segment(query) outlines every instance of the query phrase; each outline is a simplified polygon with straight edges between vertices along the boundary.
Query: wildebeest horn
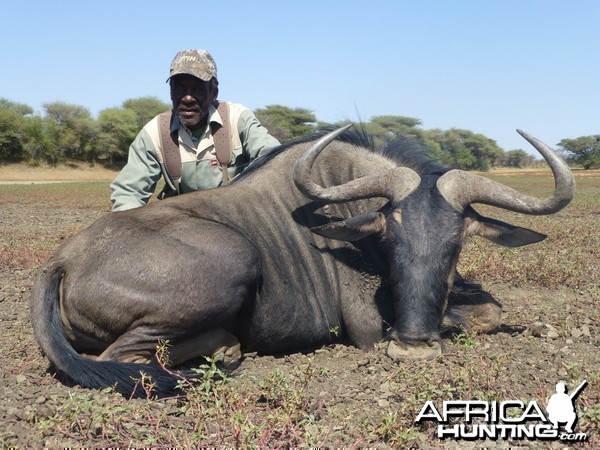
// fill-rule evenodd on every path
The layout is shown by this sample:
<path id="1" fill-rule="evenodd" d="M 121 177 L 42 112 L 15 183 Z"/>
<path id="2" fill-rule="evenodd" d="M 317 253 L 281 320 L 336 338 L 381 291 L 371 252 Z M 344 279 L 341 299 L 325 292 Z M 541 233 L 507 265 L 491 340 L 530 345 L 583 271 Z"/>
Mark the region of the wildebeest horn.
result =
<path id="1" fill-rule="evenodd" d="M 523 194 L 513 189 L 481 176 L 459 170 L 451 170 L 438 179 L 437 184 L 438 189 L 444 198 L 458 211 L 462 211 L 469 205 L 475 203 L 482 203 L 525 214 L 544 215 L 558 212 L 570 203 L 575 193 L 575 182 L 571 171 L 563 159 L 544 143 L 521 130 L 517 130 L 530 144 L 534 146 L 545 159 L 552 170 L 555 182 L 555 189 L 552 196 L 543 200 Z"/>
<path id="2" fill-rule="evenodd" d="M 328 203 L 337 203 L 375 197 L 384 197 L 390 199 L 398 200 L 404 197 L 414 190 L 420 183 L 420 176 L 411 169 L 403 167 L 393 168 L 380 174 L 367 176 L 355 179 L 341 185 L 327 187 L 325 188 L 312 181 L 311 176 L 311 169 L 320 152 L 337 137 L 353 125 L 350 124 L 333 131 L 316 141 L 309 149 L 305 151 L 295 164 L 293 171 L 294 182 L 300 191 L 310 198 Z"/>

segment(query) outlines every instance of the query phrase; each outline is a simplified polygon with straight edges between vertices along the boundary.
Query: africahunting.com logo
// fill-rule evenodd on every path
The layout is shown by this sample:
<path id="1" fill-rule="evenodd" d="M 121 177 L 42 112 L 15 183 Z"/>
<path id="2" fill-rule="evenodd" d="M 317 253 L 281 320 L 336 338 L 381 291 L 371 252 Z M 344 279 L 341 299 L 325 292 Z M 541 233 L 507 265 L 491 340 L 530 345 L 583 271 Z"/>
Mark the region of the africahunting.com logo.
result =
<path id="1" fill-rule="evenodd" d="M 587 384 L 586 379 L 569 394 L 564 383 L 556 383 L 556 392 L 550 398 L 544 411 L 536 401 L 524 402 L 519 400 L 497 401 L 443 401 L 440 409 L 431 401 L 426 401 L 414 422 L 418 424 L 424 421 L 437 421 L 437 436 L 442 439 L 449 438 L 471 440 L 497 439 L 508 440 L 536 440 L 587 441 L 587 433 L 575 432 L 574 428 L 577 418 L 574 402 Z"/>

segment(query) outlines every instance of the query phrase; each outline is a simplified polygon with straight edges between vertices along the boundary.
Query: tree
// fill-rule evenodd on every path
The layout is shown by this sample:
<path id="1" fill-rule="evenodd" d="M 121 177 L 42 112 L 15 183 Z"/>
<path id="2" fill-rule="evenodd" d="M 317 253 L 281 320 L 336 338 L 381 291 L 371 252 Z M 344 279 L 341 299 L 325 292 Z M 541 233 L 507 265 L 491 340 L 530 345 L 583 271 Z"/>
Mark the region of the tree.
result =
<path id="1" fill-rule="evenodd" d="M 534 162 L 534 157 L 525 151 L 520 149 L 515 149 L 517 150 L 506 151 L 499 161 L 501 166 L 505 167 L 509 167 L 522 168 L 530 165 Z"/>
<path id="2" fill-rule="evenodd" d="M 22 145 L 23 129 L 25 120 L 33 113 L 33 109 L 27 105 L 12 102 L 4 98 L 0 98 L 0 161 L 11 162 L 18 161 L 24 158 Z"/>
<path id="3" fill-rule="evenodd" d="M 47 117 L 48 117 L 55 121 L 57 125 L 73 127 L 77 120 L 85 118 L 86 119 L 91 117 L 89 110 L 83 106 L 75 105 L 62 102 L 50 102 L 42 105 Z"/>
<path id="4" fill-rule="evenodd" d="M 372 117 L 370 121 L 365 123 L 364 128 L 373 138 L 375 146 L 379 147 L 391 141 L 399 136 L 403 136 L 409 138 L 424 141 L 423 130 L 416 128 L 421 125 L 421 120 L 414 118 L 405 116 L 384 115 Z"/>
<path id="5" fill-rule="evenodd" d="M 408 137 L 419 138 L 422 130 L 415 128 L 423 124 L 420 119 L 405 116 L 385 115 L 381 115 L 379 116 L 373 116 L 370 121 L 371 124 L 376 125 L 387 131 L 390 134 L 395 135 L 402 135 Z"/>
<path id="6" fill-rule="evenodd" d="M 497 145 L 495 141 L 481 134 L 477 134 L 471 131 L 453 128 L 449 130 L 432 129 L 426 132 L 427 139 L 437 143 L 437 158 L 444 164 L 454 167 L 467 170 L 487 170 L 496 163 L 503 153 L 502 149 Z"/>
<path id="7" fill-rule="evenodd" d="M 99 159 L 107 160 L 110 166 L 126 160 L 129 146 L 134 139 L 139 130 L 138 125 L 138 117 L 132 109 L 111 108 L 100 111 L 98 119 L 98 124 L 99 130 L 96 145 L 96 149 Z"/>
<path id="8" fill-rule="evenodd" d="M 584 136 L 573 139 L 563 139 L 557 144 L 571 154 L 570 158 L 574 163 L 579 164 L 585 169 L 600 168 L 600 135 L 593 135 L 589 136 Z"/>
<path id="9" fill-rule="evenodd" d="M 57 150 L 58 160 L 68 159 L 87 160 L 94 160 L 93 150 L 93 140 L 96 133 L 95 124 L 88 109 L 82 106 L 64 103 L 64 102 L 43 103 L 43 108 L 46 115 L 46 119 L 53 124 L 46 124 L 45 131 L 48 135 L 47 138 L 52 139 Z"/>
<path id="10" fill-rule="evenodd" d="M 42 117 L 35 115 L 24 122 L 22 145 L 25 154 L 30 163 L 37 164 L 43 161 L 51 165 L 55 165 L 63 159 L 57 144 L 56 136 L 60 133 L 60 128 L 55 121 L 46 117 Z"/>
<path id="11" fill-rule="evenodd" d="M 260 108 L 254 111 L 261 124 L 267 128 L 270 134 L 282 142 L 307 134 L 315 129 L 316 118 L 310 110 L 302 108 L 291 108 L 279 105 L 269 105 L 264 108 Z"/>
<path id="12" fill-rule="evenodd" d="M 157 115 L 170 109 L 171 105 L 167 104 L 156 97 L 150 96 L 131 99 L 129 99 L 123 102 L 122 107 L 127 110 L 131 110 L 135 113 L 137 121 L 137 125 L 138 131 L 142 129 L 144 125 Z"/>
<path id="13" fill-rule="evenodd" d="M 157 115 L 170 109 L 170 105 L 153 96 L 139 97 L 123 101 L 122 108 L 110 108 L 100 111 L 96 125 L 98 129 L 94 146 L 97 158 L 106 161 L 108 165 L 115 166 L 127 159 L 128 149 L 139 131 L 153 118 Z"/>
<path id="14" fill-rule="evenodd" d="M 0 110 L 9 110 L 21 116 L 29 116 L 33 114 L 33 110 L 29 105 L 13 102 L 5 98 L 0 98 Z"/>

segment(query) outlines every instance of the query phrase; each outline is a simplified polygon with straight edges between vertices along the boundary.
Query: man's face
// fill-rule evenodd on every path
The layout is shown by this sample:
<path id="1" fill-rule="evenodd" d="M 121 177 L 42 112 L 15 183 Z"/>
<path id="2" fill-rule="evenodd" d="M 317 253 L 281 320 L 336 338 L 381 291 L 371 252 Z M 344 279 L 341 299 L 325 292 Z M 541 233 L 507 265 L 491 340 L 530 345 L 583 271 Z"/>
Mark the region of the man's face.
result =
<path id="1" fill-rule="evenodd" d="M 205 124 L 210 104 L 216 97 L 216 93 L 212 92 L 210 82 L 205 82 L 193 76 L 184 74 L 174 76 L 171 80 L 170 88 L 173 107 L 178 115 L 180 122 L 184 124 L 192 130 L 198 129 Z"/>

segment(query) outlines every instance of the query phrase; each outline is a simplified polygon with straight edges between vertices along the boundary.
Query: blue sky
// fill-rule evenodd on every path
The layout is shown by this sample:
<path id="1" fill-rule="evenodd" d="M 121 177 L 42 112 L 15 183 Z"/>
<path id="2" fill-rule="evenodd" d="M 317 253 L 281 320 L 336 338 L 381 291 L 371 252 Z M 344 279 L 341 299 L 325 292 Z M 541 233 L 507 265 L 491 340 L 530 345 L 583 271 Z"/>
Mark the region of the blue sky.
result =
<path id="1" fill-rule="evenodd" d="M 180 48 L 208 48 L 218 63 L 221 99 L 240 102 L 253 109 L 275 104 L 310 109 L 322 121 L 369 119 L 375 115 L 399 115 L 420 118 L 423 128 L 462 128 L 485 134 L 506 150 L 531 147 L 514 131 L 519 127 L 554 147 L 561 139 L 600 133 L 600 0 L 471 0 L 355 1 L 351 0 L 201 1 L 180 2 L 123 0 L 81 1 L 0 1 L 2 21 L 0 29 L 1 54 L 0 97 L 30 105 L 39 112 L 44 102 L 62 101 L 87 107 L 95 117 L 100 110 L 121 105 L 124 100 L 151 95 L 168 102 L 168 87 L 165 83 L 171 59 Z"/>

